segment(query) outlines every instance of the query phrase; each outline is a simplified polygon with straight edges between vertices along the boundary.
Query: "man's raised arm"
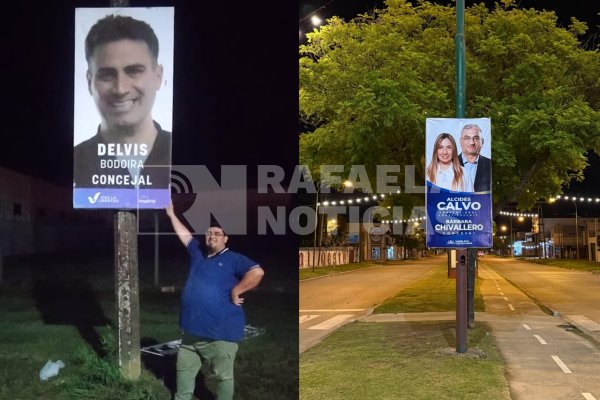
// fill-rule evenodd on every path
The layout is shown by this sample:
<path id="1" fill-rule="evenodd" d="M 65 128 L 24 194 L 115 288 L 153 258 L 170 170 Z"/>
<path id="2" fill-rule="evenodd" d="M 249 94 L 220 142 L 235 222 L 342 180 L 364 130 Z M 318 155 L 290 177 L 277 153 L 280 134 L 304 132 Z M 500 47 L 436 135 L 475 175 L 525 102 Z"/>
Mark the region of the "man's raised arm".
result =
<path id="1" fill-rule="evenodd" d="M 178 236 L 181 242 L 186 246 L 187 246 L 189 242 L 192 238 L 192 234 L 188 229 L 177 217 L 175 213 L 174 208 L 171 202 L 165 209 L 168 216 L 169 217 L 175 232 Z"/>

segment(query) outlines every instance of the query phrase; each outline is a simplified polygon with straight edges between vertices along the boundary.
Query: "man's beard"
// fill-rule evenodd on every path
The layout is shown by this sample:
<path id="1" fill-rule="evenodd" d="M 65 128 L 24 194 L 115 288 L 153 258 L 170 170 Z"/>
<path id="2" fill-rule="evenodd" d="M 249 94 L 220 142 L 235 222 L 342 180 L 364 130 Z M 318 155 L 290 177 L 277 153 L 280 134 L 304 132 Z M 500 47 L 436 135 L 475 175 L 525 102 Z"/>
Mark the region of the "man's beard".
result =
<path id="1" fill-rule="evenodd" d="M 133 137 L 136 133 L 136 126 L 133 124 L 114 124 L 110 129 L 113 133 L 122 136 Z"/>

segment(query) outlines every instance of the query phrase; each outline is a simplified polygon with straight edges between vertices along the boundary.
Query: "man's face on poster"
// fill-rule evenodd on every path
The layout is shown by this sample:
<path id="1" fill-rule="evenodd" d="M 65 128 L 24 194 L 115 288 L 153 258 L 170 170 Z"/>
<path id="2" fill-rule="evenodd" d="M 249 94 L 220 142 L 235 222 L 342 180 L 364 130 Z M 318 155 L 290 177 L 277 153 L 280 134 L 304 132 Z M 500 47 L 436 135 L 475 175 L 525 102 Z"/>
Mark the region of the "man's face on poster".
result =
<path id="1" fill-rule="evenodd" d="M 136 128 L 147 122 L 151 122 L 151 112 L 156 93 L 162 82 L 162 66 L 155 64 L 147 44 L 142 41 L 125 39 L 107 43 L 96 48 L 88 63 L 87 81 L 89 90 L 95 102 L 102 119 L 102 128 L 127 133 L 135 133 Z"/>
<path id="2" fill-rule="evenodd" d="M 482 140 L 481 135 L 479 129 L 475 128 L 470 128 L 468 129 L 463 129 L 461 133 L 460 144 L 461 142 L 461 150 L 463 154 L 470 156 L 476 156 L 480 153 L 482 145 Z"/>

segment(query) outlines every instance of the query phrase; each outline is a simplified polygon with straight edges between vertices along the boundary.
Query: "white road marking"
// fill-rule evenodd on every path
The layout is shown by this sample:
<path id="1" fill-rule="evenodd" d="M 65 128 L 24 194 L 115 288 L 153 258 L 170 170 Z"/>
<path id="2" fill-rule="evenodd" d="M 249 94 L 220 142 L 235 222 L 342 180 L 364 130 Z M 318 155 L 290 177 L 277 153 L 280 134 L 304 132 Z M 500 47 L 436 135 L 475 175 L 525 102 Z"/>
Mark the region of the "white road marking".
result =
<path id="1" fill-rule="evenodd" d="M 568 318 L 581 325 L 588 330 L 593 331 L 600 331 L 600 324 L 590 319 L 583 315 L 569 315 Z"/>
<path id="2" fill-rule="evenodd" d="M 542 345 L 546 345 L 547 343 L 541 336 L 537 335 L 533 335 Z"/>
<path id="3" fill-rule="evenodd" d="M 552 358 L 559 367 L 564 373 L 569 374 L 573 372 L 567 367 L 567 366 L 558 356 L 554 355 L 551 355 Z"/>
<path id="4" fill-rule="evenodd" d="M 504 296 L 504 294 L 501 290 L 500 295 Z"/>
<path id="5" fill-rule="evenodd" d="M 498 287 L 497 290 L 500 291 L 502 290 Z"/>
<path id="6" fill-rule="evenodd" d="M 306 312 L 304 313 L 319 312 L 358 312 L 366 310 L 364 309 L 322 309 L 306 310 L 302 310 L 302 309 L 298 311 L 301 313 Z"/>
<path id="7" fill-rule="evenodd" d="M 336 327 L 342 324 L 349 318 L 353 316 L 353 314 L 341 314 L 333 317 L 321 323 L 308 328 L 308 329 L 313 330 L 328 330 Z"/>
<path id="8" fill-rule="evenodd" d="M 302 315 L 300 316 L 299 317 L 299 324 L 301 324 L 303 323 L 319 317 L 321 315 Z"/>
<path id="9" fill-rule="evenodd" d="M 502 297 L 507 301 L 509 301 L 507 297 Z"/>
<path id="10" fill-rule="evenodd" d="M 513 305 L 512 304 L 508 304 L 508 307 L 513 311 L 515 311 L 515 309 Z"/>
<path id="11" fill-rule="evenodd" d="M 531 330 L 531 328 L 526 324 L 522 324 L 523 327 L 527 330 Z"/>
<path id="12" fill-rule="evenodd" d="M 596 400 L 596 398 L 590 393 L 582 393 L 584 392 L 581 393 L 586 400 Z"/>

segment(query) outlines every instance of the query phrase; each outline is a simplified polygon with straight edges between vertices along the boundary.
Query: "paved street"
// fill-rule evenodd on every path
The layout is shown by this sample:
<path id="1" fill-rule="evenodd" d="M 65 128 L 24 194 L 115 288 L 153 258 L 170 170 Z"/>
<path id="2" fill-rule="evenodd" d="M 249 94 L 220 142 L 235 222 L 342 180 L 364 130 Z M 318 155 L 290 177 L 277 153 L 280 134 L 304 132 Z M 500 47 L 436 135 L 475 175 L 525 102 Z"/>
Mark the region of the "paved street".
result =
<path id="1" fill-rule="evenodd" d="M 395 265 L 379 266 L 300 282 L 299 349 L 301 353 L 341 326 L 367 314 L 368 311 L 388 298 L 394 296 L 404 287 L 421 278 L 439 264 L 442 259 L 438 257 L 408 262 L 400 262 Z"/>
<path id="2" fill-rule="evenodd" d="M 569 399 L 600 400 L 600 275 L 537 265 L 515 260 L 486 257 L 480 259 L 478 279 L 486 307 L 486 312 L 476 314 L 476 322 L 485 321 L 490 325 L 497 344 L 507 363 L 507 375 L 513 400 L 556 400 Z M 356 319 L 375 322 L 434 320 L 455 320 L 455 312 L 367 315 L 369 309 L 431 271 L 443 258 L 434 257 L 412 263 L 386 267 L 378 267 L 300 283 L 300 352 L 305 350 L 342 325 Z M 551 310 L 552 314 L 544 313 L 538 304 Z"/>
<path id="3" fill-rule="evenodd" d="M 600 335 L 600 282 L 600 275 L 554 267 L 539 265 L 521 261 L 514 261 L 510 259 L 491 257 L 481 259 L 486 264 L 493 268 L 542 304 L 568 318 L 578 318 L 582 321 L 589 320 L 597 322 L 595 328 Z"/>
<path id="4" fill-rule="evenodd" d="M 600 346 L 588 337 L 582 336 L 572 329 L 567 316 L 554 316 L 543 312 L 525 292 L 532 296 L 533 292 L 553 300 L 555 305 L 560 305 L 558 298 L 568 299 L 571 307 L 581 300 L 581 307 L 570 309 L 581 315 L 591 315 L 586 309 L 591 290 L 598 292 L 600 284 L 594 275 L 552 267 L 544 267 L 528 263 L 490 257 L 481 259 L 479 278 L 487 312 L 476 315 L 476 320 L 486 320 L 490 325 L 497 343 L 507 363 L 507 375 L 513 400 L 580 399 L 589 400 L 600 399 Z M 599 284 L 595 287 L 590 286 L 568 289 L 570 285 L 576 286 L 581 279 Z M 573 296 L 552 296 L 553 288 L 560 286 Z M 597 332 L 585 332 L 599 341 Z M 504 276 L 521 287 L 519 288 L 507 281 Z M 580 324 L 575 325 L 583 330 Z"/>

